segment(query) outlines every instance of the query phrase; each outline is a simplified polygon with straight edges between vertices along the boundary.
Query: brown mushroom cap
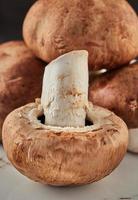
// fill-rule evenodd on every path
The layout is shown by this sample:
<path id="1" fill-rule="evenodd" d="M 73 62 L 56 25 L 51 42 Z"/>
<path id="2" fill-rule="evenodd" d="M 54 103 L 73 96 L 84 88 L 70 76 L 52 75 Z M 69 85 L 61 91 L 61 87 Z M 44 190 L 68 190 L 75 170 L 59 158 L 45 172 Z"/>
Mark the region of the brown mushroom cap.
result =
<path id="1" fill-rule="evenodd" d="M 8 42 L 0 45 L 0 136 L 1 134 L 1 130 L 3 122 L 5 118 L 10 112 L 16 108 L 28 103 L 32 102 L 35 98 L 40 96 L 41 92 L 41 88 L 43 76 L 44 68 L 44 63 L 35 57 L 32 53 L 25 45 L 22 41 L 11 41 L 13 42 Z"/>
<path id="2" fill-rule="evenodd" d="M 89 52 L 89 63 L 90 69 L 97 70 L 105 67 L 110 69 L 121 65 L 127 63 L 138 55 L 138 21 L 137 16 L 126 0 L 86 0 L 84 1 L 80 0 L 76 1 L 72 0 L 38 0 L 32 7 L 28 13 L 24 22 L 23 31 L 24 38 L 26 43 L 30 49 L 32 49 L 35 54 L 43 60 L 49 62 L 61 55 L 72 50 L 79 50 L 84 49 Z"/>
<path id="3" fill-rule="evenodd" d="M 55 185 L 77 185 L 90 183 L 99 180 L 113 171 L 112 170 L 117 167 L 126 152 L 128 139 L 128 131 L 126 125 L 121 119 L 111 112 L 105 109 L 95 106 L 93 106 L 90 102 L 87 111 L 87 116 L 90 121 L 93 121 L 93 125 L 82 128 L 70 128 L 66 127 L 64 128 L 44 125 L 38 121 L 38 117 L 42 116 L 43 112 L 40 105 L 35 103 L 32 103 L 17 109 L 10 114 L 7 117 L 3 127 L 3 141 L 4 147 L 9 159 L 12 163 L 20 172 L 33 180 L 46 184 Z"/>
<path id="4" fill-rule="evenodd" d="M 93 102 L 96 105 L 98 105 L 106 108 L 114 112 L 125 121 L 129 128 L 137 128 L 138 126 L 138 63 L 133 63 L 135 64 L 129 65 L 120 69 L 105 73 L 92 80 L 90 84 L 89 91 L 89 100 Z"/>

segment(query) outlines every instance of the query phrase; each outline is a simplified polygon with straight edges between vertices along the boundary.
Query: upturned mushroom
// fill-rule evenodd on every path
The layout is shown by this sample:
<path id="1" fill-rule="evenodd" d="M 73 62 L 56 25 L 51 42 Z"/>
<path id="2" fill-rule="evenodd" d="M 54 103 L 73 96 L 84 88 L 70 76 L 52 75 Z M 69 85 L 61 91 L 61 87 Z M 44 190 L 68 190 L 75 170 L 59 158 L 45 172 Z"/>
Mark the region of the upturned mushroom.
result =
<path id="1" fill-rule="evenodd" d="M 16 110 L 9 114 L 4 123 L 3 130 L 3 145 L 9 159 L 15 167 L 23 174 L 33 180 L 41 182 L 41 183 L 59 186 L 68 185 L 78 185 L 90 183 L 101 179 L 112 172 L 118 165 L 123 158 L 127 149 L 128 137 L 128 131 L 124 122 L 112 112 L 103 108 L 94 105 L 88 101 L 88 55 L 87 51 L 82 50 L 80 51 L 72 51 L 58 58 L 48 65 L 45 70 L 41 100 L 37 99 L 35 103 L 28 104 Z M 85 124 L 86 119 L 89 120 L 89 125 Z"/>
<path id="2" fill-rule="evenodd" d="M 29 48 L 40 58 L 45 61 L 49 62 L 61 55 L 70 51 L 84 49 L 89 52 L 89 68 L 92 70 L 96 70 L 104 68 L 108 68 L 109 69 L 117 67 L 127 63 L 138 55 L 138 39 L 137 35 L 138 31 L 138 19 L 136 14 L 126 0 L 76 0 L 38 0 L 35 3 L 29 11 L 25 19 L 23 27 L 23 33 L 24 39 Z"/>
<path id="3" fill-rule="evenodd" d="M 24 105 L 24 104 L 32 102 L 35 98 L 40 97 L 41 93 L 42 82 L 45 62 L 44 63 L 35 57 L 33 53 L 27 48 L 23 41 L 10 41 L 12 42 L 7 42 L 0 45 L 0 139 L 1 141 L 2 130 L 2 126 L 5 119 L 8 114 L 15 109 L 19 107 Z"/>
<path id="4" fill-rule="evenodd" d="M 120 117 L 125 121 L 129 129 L 129 141 L 128 150 L 132 152 L 138 153 L 138 63 L 135 61 L 133 61 L 132 64 L 123 67 L 117 70 L 116 70 L 102 74 L 96 77 L 93 80 L 90 84 L 89 91 L 89 100 L 93 102 L 96 105 L 98 105 L 108 109 L 112 111 Z"/>

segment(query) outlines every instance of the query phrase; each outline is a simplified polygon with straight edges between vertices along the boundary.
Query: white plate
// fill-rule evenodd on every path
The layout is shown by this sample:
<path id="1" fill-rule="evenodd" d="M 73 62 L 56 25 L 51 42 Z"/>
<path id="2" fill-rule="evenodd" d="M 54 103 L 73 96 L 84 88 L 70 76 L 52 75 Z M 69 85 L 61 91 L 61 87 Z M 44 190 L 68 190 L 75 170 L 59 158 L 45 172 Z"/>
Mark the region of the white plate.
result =
<path id="1" fill-rule="evenodd" d="M 0 148 L 0 200 L 138 200 L 138 156 L 128 153 L 125 158 L 120 165 L 112 174 L 100 181 L 96 183 L 84 186 L 76 187 L 55 187 L 45 186 L 34 182 L 30 180 L 22 175 L 15 169 L 11 166 L 7 160 L 1 146 Z"/>

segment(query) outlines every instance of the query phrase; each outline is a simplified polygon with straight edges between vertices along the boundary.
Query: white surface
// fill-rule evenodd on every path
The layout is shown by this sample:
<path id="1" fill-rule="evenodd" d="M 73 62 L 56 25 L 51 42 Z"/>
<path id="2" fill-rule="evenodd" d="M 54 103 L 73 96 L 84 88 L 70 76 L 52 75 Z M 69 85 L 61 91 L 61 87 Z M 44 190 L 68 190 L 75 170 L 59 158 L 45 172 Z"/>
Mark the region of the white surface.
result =
<path id="1" fill-rule="evenodd" d="M 0 148 L 0 157 L 2 160 L 0 158 L 0 200 L 138 200 L 138 155 L 134 155 L 128 153 L 125 158 L 120 165 L 112 174 L 100 181 L 96 183 L 84 186 L 76 187 L 55 187 L 45 186 L 34 182 L 21 175 L 18 171 L 8 164 L 4 153 L 1 146 Z"/>
<path id="2" fill-rule="evenodd" d="M 128 150 L 132 152 L 138 153 L 138 128 L 132 128 L 134 129 L 129 129 L 129 139 Z"/>

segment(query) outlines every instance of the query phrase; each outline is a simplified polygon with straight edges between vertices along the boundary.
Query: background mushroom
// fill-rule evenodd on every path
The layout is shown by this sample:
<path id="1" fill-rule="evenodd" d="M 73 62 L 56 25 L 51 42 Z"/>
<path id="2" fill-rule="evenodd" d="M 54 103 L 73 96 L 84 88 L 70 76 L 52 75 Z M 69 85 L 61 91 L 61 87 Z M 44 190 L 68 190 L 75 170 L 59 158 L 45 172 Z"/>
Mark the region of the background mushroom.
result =
<path id="1" fill-rule="evenodd" d="M 21 106 L 27 103 L 32 102 L 34 98 L 39 97 L 40 97 L 41 91 L 42 80 L 44 68 L 44 63 L 35 57 L 31 51 L 26 47 L 23 41 L 11 41 L 13 42 L 8 42 L 0 45 L 0 140 L 1 138 L 1 130 L 3 122 L 5 118 L 10 112 L 16 108 Z"/>
<path id="2" fill-rule="evenodd" d="M 134 64 L 122 67 L 121 69 L 115 70 L 99 75 L 92 80 L 90 84 L 89 91 L 89 100 L 93 102 L 93 103 L 97 105 L 102 106 L 112 111 L 122 118 L 126 123 L 128 125 L 130 136 L 128 149 L 133 152 L 137 152 L 138 154 L 138 139 L 137 141 L 138 135 L 138 82 L 138 64 L 136 61 Z"/>
<path id="3" fill-rule="evenodd" d="M 3 141 L 4 147 L 9 159 L 12 163 L 20 172 L 33 180 L 46 184 L 55 185 L 77 185 L 90 183 L 98 180 L 111 173 L 114 168 L 116 168 L 124 156 L 127 148 L 128 138 L 128 131 L 124 122 L 112 112 L 100 107 L 94 106 L 88 100 L 88 55 L 86 51 L 73 51 L 62 56 L 51 63 L 46 67 L 45 71 L 41 101 L 37 100 L 36 103 L 29 104 L 17 109 L 8 115 L 4 123 L 3 130 Z M 87 117 L 91 125 L 85 126 L 85 121 Z M 68 115 L 66 120 L 66 114 Z M 83 70 L 78 70 L 79 68 Z"/>
<path id="4" fill-rule="evenodd" d="M 129 62 L 131 60 L 138 56 L 138 39 L 137 35 L 138 29 L 138 21 L 137 16 L 126 0 L 88 0 L 84 1 L 80 0 L 76 1 L 72 0 L 68 1 L 69 0 L 38 0 L 32 7 L 26 16 L 23 27 L 23 33 L 24 39 L 29 48 L 40 58 L 45 61 L 49 62 L 61 55 L 72 50 L 79 50 L 84 49 L 89 52 L 89 63 L 90 69 L 95 70 L 103 68 L 109 68 L 107 69 L 115 68 Z"/>

